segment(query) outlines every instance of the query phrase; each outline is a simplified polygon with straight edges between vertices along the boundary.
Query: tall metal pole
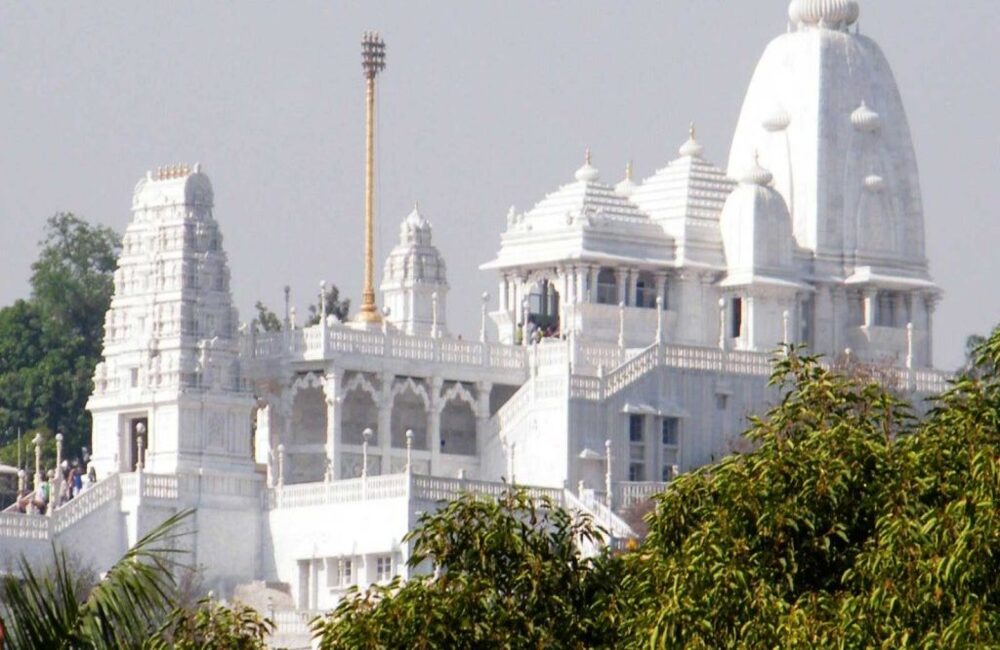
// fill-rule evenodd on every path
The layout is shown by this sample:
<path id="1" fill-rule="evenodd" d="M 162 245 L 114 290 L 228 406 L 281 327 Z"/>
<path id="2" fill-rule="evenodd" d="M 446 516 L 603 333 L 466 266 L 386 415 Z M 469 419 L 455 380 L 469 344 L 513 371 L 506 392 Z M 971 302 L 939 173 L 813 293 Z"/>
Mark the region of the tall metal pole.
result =
<path id="1" fill-rule="evenodd" d="M 375 304 L 374 277 L 374 166 L 375 162 L 374 139 L 374 125 L 376 77 L 385 67 L 385 45 L 379 34 L 367 31 L 363 36 L 362 43 L 363 69 L 366 80 L 366 154 L 365 177 L 365 272 L 362 299 L 359 315 L 360 322 L 375 323 L 381 322 L 381 316 Z"/>

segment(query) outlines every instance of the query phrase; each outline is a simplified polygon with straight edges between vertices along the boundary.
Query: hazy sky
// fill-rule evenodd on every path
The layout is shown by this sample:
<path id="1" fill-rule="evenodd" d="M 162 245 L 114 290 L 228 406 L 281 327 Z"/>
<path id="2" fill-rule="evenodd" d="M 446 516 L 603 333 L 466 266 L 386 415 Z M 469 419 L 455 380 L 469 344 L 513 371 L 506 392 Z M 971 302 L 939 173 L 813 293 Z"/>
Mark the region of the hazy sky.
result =
<path id="1" fill-rule="evenodd" d="M 617 182 L 629 158 L 642 178 L 674 158 L 691 119 L 697 122 L 707 158 L 724 167 L 744 93 L 765 44 L 786 29 L 786 0 L 529 1 L 267 2 L 42 2 L 0 3 L 0 126 L 0 305 L 27 295 L 29 270 L 46 217 L 65 209 L 121 230 L 128 223 L 132 188 L 145 171 L 165 164 L 201 161 L 215 187 L 216 209 L 230 261 L 235 301 L 246 321 L 257 298 L 280 309 L 283 285 L 290 284 L 301 314 L 325 278 L 358 302 L 362 269 L 363 90 L 358 43 L 362 30 L 379 29 L 387 40 L 388 67 L 381 84 L 378 195 L 379 275 L 384 255 L 398 238 L 398 225 L 417 199 L 449 266 L 451 329 L 475 337 L 481 291 L 496 292 L 495 277 L 475 270 L 495 253 L 510 205 L 523 210 L 571 178 L 589 145 L 605 180 Z M 936 363 L 944 368 L 959 364 L 966 334 L 986 331 L 1000 320 L 1000 233 L 995 206 L 1000 205 L 1000 103 L 996 67 L 1000 4 L 994 0 L 862 0 L 861 30 L 878 40 L 893 65 L 906 104 L 921 170 L 931 271 L 946 293 L 936 317 Z"/>

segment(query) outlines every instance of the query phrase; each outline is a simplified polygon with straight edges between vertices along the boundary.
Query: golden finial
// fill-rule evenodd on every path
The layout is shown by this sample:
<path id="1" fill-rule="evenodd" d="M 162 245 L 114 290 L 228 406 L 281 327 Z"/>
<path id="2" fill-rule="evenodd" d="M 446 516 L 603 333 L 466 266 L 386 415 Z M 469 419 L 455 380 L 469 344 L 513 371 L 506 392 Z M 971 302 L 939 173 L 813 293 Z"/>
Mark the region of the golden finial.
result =
<path id="1" fill-rule="evenodd" d="M 587 146 L 585 153 L 585 164 L 587 165 L 591 165 L 592 159 L 591 153 L 591 149 Z"/>
<path id="2" fill-rule="evenodd" d="M 633 165 L 631 160 L 626 164 L 625 176 L 626 180 L 632 181 L 633 177 Z"/>
<path id="3" fill-rule="evenodd" d="M 691 140 L 695 140 L 696 138 L 696 127 L 694 122 L 692 121 L 689 125 L 689 136 Z"/>

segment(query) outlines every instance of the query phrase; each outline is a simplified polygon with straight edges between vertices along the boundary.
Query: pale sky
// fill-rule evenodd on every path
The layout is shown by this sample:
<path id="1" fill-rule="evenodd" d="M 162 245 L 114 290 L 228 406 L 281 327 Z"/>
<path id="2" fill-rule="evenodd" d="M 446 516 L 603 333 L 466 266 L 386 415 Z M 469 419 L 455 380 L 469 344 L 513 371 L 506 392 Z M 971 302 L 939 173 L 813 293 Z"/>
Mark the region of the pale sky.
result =
<path id="1" fill-rule="evenodd" d="M 476 269 L 495 254 L 510 205 L 525 210 L 572 177 L 588 145 L 605 181 L 618 182 L 629 159 L 642 179 L 675 157 L 690 121 L 696 121 L 706 157 L 725 169 L 733 130 L 751 74 L 767 43 L 786 29 L 786 0 L 481 1 L 458 0 L 227 2 L 43 2 L 0 3 L 0 123 L 3 127 L 0 171 L 0 306 L 24 296 L 45 219 L 56 211 L 71 211 L 122 231 L 128 222 L 132 188 L 145 171 L 164 164 L 201 162 L 215 186 L 216 210 L 232 269 L 234 298 L 245 321 L 258 298 L 280 310 L 283 285 L 290 284 L 301 315 L 325 278 L 358 302 L 362 269 L 363 91 L 358 40 L 364 29 L 380 30 L 387 41 L 387 71 L 381 79 L 378 196 L 379 276 L 385 254 L 398 238 L 398 226 L 416 200 L 434 227 L 435 242 L 447 260 L 451 289 L 448 318 L 452 330 L 474 338 L 479 330 L 479 294 L 496 292 L 495 276 Z M 940 368 L 957 366 L 967 334 L 987 331 L 1000 320 L 1000 230 L 994 207 L 1000 204 L 1000 98 L 996 75 L 1000 6 L 995 0 L 862 0 L 861 30 L 879 41 L 893 66 L 906 105 L 920 166 L 931 273 L 946 293 L 935 320 L 935 361 Z"/>

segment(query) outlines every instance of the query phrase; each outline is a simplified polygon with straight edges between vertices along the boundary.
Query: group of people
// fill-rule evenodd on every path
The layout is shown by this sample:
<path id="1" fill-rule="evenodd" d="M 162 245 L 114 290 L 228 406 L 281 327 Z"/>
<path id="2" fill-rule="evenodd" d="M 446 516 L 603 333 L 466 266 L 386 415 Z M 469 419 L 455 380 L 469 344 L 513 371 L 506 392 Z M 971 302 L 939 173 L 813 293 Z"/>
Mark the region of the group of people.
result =
<path id="1" fill-rule="evenodd" d="M 537 325 L 533 320 L 528 320 L 527 329 L 525 333 L 525 327 L 519 321 L 515 339 L 515 343 L 519 345 L 523 344 L 525 335 L 529 344 L 533 344 L 540 343 L 543 339 L 558 338 L 563 338 L 559 329 L 556 325 L 551 325 L 544 327 Z"/>
<path id="2" fill-rule="evenodd" d="M 49 470 L 43 474 L 43 480 L 36 490 L 29 490 L 27 485 L 23 486 L 15 505 L 17 512 L 46 514 L 80 495 L 94 485 L 97 481 L 95 468 L 91 466 L 85 471 L 83 462 L 75 458 L 72 462 L 65 459 L 57 469 Z"/>

